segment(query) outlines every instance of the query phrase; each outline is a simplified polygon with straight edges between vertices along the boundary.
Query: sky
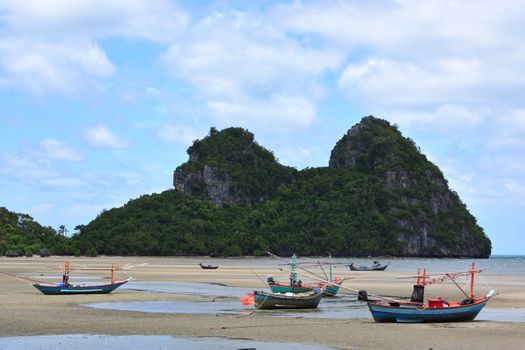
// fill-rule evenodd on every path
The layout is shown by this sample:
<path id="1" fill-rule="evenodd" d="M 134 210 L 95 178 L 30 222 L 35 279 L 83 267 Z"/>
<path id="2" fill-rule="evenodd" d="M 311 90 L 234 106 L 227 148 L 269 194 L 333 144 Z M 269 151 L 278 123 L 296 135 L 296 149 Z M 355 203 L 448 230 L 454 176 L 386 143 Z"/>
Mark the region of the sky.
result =
<path id="1" fill-rule="evenodd" d="M 79 0 L 75 1 L 0 0 L 0 205 L 18 213 L 27 213 L 44 226 L 65 226 L 72 234 L 76 225 L 87 224 L 104 210 L 121 206 L 143 194 L 159 193 L 172 187 L 173 170 L 188 159 L 186 150 L 192 141 L 206 136 L 210 128 L 243 127 L 254 133 L 256 141 L 274 153 L 281 163 L 298 168 L 326 166 L 335 143 L 364 116 L 373 115 L 398 125 L 404 136 L 412 138 L 424 154 L 437 165 L 492 241 L 494 254 L 525 254 L 525 39 L 525 3 L 520 0 L 432 1 L 410 0 L 386 1 L 257 1 Z"/>

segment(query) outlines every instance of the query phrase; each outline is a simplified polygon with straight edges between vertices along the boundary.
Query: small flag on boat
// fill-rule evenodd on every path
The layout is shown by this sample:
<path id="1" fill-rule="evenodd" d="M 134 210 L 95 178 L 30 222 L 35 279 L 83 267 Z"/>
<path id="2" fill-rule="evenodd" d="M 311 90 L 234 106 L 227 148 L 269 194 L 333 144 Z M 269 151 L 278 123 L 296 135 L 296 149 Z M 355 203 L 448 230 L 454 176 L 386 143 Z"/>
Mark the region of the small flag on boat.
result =
<path id="1" fill-rule="evenodd" d="M 248 296 L 242 297 L 240 299 L 241 303 L 245 305 L 252 305 L 254 302 L 254 294 L 255 293 L 251 292 L 246 295 Z"/>

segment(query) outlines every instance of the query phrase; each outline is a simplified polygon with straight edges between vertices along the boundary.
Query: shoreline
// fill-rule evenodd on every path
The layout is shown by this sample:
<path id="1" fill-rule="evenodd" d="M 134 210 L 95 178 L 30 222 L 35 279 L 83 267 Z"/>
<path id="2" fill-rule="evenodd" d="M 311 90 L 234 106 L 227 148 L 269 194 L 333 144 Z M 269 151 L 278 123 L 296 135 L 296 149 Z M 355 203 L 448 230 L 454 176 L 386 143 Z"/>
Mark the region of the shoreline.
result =
<path id="1" fill-rule="evenodd" d="M 265 316 L 197 315 L 104 310 L 85 307 L 81 304 L 101 302 L 202 300 L 204 297 L 119 289 L 108 295 L 45 296 L 29 284 L 0 274 L 0 337 L 40 335 L 52 334 L 169 335 L 188 337 L 202 337 L 207 336 L 279 341 L 326 345 L 350 349 L 410 349 L 437 348 L 442 349 L 519 348 L 525 341 L 524 323 L 480 321 L 461 323 L 398 324 L 387 324 L 377 323 L 370 319 L 320 319 L 269 317 Z M 260 276 L 271 274 L 280 279 L 287 274 L 276 271 L 276 267 L 263 265 L 254 267 L 221 266 L 216 270 L 203 270 L 198 265 L 204 257 L 110 257 L 103 256 L 95 258 L 67 258 L 75 265 L 87 264 L 106 267 L 112 263 L 149 264 L 127 271 L 138 282 L 168 281 L 189 282 L 203 282 L 250 288 L 263 288 L 263 282 L 253 275 L 252 269 Z M 349 286 L 356 289 L 366 289 L 376 294 L 385 295 L 410 296 L 412 281 L 397 278 L 399 273 L 386 271 L 372 274 L 347 271 L 337 271 L 337 276 L 355 277 L 347 282 Z M 0 258 L 0 271 L 15 273 L 42 273 L 57 274 L 58 268 L 64 261 L 64 257 L 39 258 Z M 501 293 L 488 304 L 488 308 L 525 307 L 525 287 L 517 285 L 498 285 L 496 289 Z M 493 275 L 487 278 L 496 280 L 521 281 L 521 277 Z M 97 274 L 86 272 L 83 276 L 101 275 L 99 270 Z M 441 292 L 448 293 L 448 286 Z"/>

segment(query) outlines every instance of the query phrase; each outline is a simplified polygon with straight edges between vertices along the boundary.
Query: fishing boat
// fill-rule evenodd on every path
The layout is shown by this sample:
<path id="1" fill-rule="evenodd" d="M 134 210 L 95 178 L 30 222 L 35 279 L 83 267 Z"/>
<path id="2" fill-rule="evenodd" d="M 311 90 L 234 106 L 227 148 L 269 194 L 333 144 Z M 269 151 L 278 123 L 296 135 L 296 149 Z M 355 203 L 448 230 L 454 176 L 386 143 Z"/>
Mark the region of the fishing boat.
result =
<path id="1" fill-rule="evenodd" d="M 476 270 L 473 262 L 470 270 L 463 272 L 450 273 L 437 277 L 428 276 L 424 269 L 422 276 L 418 270 L 417 280 L 410 301 L 378 300 L 369 300 L 366 291 L 360 291 L 358 299 L 362 301 L 366 301 L 374 319 L 377 322 L 394 322 L 405 323 L 428 322 L 447 322 L 472 321 L 495 294 L 494 290 L 489 291 L 485 296 L 477 298 L 474 294 L 474 277 L 476 273 L 480 273 L 482 270 Z M 432 299 L 428 299 L 426 304 L 424 301 L 424 293 L 425 287 L 431 284 L 443 282 L 448 280 L 452 281 L 462 292 L 466 297 L 458 301 L 447 301 L 440 298 Z M 456 281 L 457 278 L 463 276 L 470 276 L 470 293 L 467 294 L 459 285 Z"/>
<path id="2" fill-rule="evenodd" d="M 378 261 L 374 261 L 374 263 L 370 266 L 356 266 L 352 263 L 348 265 L 349 269 L 353 271 L 383 271 L 387 268 L 389 264 L 381 265 Z"/>
<path id="3" fill-rule="evenodd" d="M 332 268 L 333 264 L 331 260 L 331 256 L 329 256 L 329 262 L 325 264 L 329 265 L 329 275 L 325 275 L 326 281 L 315 283 L 304 283 L 300 280 L 298 278 L 296 270 L 299 267 L 304 270 L 304 267 L 300 267 L 297 261 L 297 256 L 294 254 L 291 259 L 290 263 L 286 263 L 290 266 L 290 280 L 288 284 L 278 282 L 274 280 L 273 276 L 269 275 L 267 278 L 267 282 L 273 293 L 303 293 L 310 292 L 316 289 L 324 289 L 323 296 L 335 296 L 339 290 L 340 286 L 344 282 L 345 278 L 333 278 Z M 318 262 L 316 263 L 309 263 L 310 266 L 317 266 L 322 267 L 325 263 Z M 268 252 L 272 256 L 282 259 Z M 306 270 L 311 273 L 313 272 Z"/>
<path id="4" fill-rule="evenodd" d="M 315 309 L 319 304 L 323 294 L 321 290 L 317 289 L 307 293 L 277 293 L 261 291 L 254 291 L 253 294 L 255 308 L 260 310 L 277 309 Z"/>
<path id="5" fill-rule="evenodd" d="M 117 268 L 112 265 L 111 269 L 95 268 L 88 268 L 83 266 L 72 269 L 68 261 L 66 261 L 64 265 L 60 267 L 62 270 L 62 281 L 54 284 L 45 282 L 34 283 L 33 286 L 45 295 L 61 295 L 84 294 L 106 294 L 111 292 L 130 281 L 132 277 L 125 280 L 117 281 L 115 278 L 115 271 L 123 268 Z M 111 282 L 103 284 L 71 283 L 69 281 L 71 272 L 78 270 L 111 270 Z"/>
<path id="6" fill-rule="evenodd" d="M 211 264 L 204 265 L 201 263 L 199 263 L 199 266 L 203 269 L 216 269 L 220 266 L 216 265 L 209 265 Z"/>

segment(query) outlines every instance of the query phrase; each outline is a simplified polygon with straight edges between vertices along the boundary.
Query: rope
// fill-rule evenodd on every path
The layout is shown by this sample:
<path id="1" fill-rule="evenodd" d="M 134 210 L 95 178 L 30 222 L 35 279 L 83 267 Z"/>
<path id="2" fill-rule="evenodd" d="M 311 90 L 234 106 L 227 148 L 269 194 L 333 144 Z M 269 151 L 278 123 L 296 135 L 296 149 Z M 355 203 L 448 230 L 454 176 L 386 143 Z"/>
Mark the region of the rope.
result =
<path id="1" fill-rule="evenodd" d="M 298 274 L 317 280 L 326 284 L 327 285 L 333 285 L 335 284 L 331 282 L 326 280 L 321 279 L 301 273 L 298 272 Z M 386 297 L 368 293 L 370 296 L 381 299 L 396 302 L 401 302 L 400 300 Z M 344 286 L 341 283 L 340 288 L 342 288 L 359 294 L 359 290 L 354 289 Z M 290 271 L 285 269 L 284 269 L 280 268 L 281 271 L 285 271 L 283 270 Z"/>

